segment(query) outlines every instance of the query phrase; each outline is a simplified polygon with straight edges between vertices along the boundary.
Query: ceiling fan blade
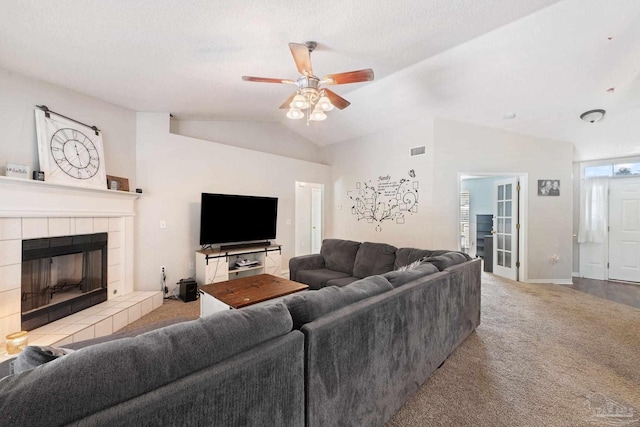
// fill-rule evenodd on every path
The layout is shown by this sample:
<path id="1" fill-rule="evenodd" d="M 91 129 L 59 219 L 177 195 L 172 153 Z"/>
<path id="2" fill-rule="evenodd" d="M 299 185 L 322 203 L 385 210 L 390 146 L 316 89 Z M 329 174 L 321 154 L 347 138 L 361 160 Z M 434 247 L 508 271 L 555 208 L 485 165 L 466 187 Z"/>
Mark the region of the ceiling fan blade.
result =
<path id="1" fill-rule="evenodd" d="M 298 70 L 300 73 L 306 76 L 309 75 L 313 75 L 313 72 L 311 64 L 309 48 L 305 44 L 293 43 L 289 43 L 289 46 Z"/>
<path id="2" fill-rule="evenodd" d="M 341 84 L 345 84 L 361 82 L 370 81 L 374 79 L 374 73 L 372 69 L 364 69 L 362 70 L 354 71 L 335 74 L 331 74 L 324 77 L 321 81 L 322 84 L 334 85 Z"/>
<path id="3" fill-rule="evenodd" d="M 334 92 L 328 89 L 323 89 L 326 95 L 334 106 L 337 108 L 342 110 L 350 105 L 350 102 L 340 96 Z"/>
<path id="4" fill-rule="evenodd" d="M 295 82 L 289 79 L 264 78 L 262 77 L 242 76 L 242 80 L 244 81 L 261 82 L 271 83 L 286 84 L 296 84 Z"/>
<path id="5" fill-rule="evenodd" d="M 295 92 L 278 108 L 283 109 L 289 109 L 290 107 L 291 102 L 292 102 L 294 97 L 296 96 L 297 92 Z"/>

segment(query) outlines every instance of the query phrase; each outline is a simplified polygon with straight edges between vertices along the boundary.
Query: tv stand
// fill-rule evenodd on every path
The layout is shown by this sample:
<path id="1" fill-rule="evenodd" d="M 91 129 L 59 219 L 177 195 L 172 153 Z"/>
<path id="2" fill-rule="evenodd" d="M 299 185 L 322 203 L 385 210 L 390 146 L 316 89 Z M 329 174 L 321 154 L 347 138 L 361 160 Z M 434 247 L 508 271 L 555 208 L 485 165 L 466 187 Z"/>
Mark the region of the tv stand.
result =
<path id="1" fill-rule="evenodd" d="M 199 285 L 210 284 L 263 273 L 280 276 L 281 272 L 281 245 L 264 242 L 248 245 L 231 245 L 235 248 L 230 247 L 201 250 L 196 251 L 196 280 Z M 241 258 L 245 258 L 257 261 L 257 265 L 245 267 L 236 267 L 235 262 Z"/>
<path id="2" fill-rule="evenodd" d="M 220 250 L 225 251 L 230 250 L 241 249 L 261 247 L 266 247 L 271 246 L 271 242 L 269 241 L 266 241 L 262 242 L 244 243 L 238 244 L 224 245 L 220 247 Z"/>

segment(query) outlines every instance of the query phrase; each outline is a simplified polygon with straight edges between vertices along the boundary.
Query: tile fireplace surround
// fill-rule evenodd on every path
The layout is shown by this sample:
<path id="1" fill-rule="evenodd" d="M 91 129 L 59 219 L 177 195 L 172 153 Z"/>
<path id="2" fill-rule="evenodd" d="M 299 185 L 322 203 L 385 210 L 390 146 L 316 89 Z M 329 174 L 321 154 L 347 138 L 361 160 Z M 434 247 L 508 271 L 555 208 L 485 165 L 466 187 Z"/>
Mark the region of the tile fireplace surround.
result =
<path id="1" fill-rule="evenodd" d="M 161 292 L 133 292 L 133 243 L 135 200 L 141 196 L 135 193 L 58 185 L 45 182 L 0 177 L 0 360 L 5 358 L 4 340 L 7 334 L 21 330 L 21 266 L 22 240 L 27 239 L 108 232 L 107 301 L 29 332 L 29 344 L 40 345 L 58 345 L 111 334 L 161 305 L 163 301 Z"/>

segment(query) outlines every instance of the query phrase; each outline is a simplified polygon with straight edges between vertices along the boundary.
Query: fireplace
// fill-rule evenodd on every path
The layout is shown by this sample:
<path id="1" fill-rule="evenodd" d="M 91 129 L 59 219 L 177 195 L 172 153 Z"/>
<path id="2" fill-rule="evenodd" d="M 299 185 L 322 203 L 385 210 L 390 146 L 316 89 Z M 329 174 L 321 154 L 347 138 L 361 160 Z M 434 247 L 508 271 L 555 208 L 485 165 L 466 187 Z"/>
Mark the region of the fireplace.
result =
<path id="1" fill-rule="evenodd" d="M 22 245 L 21 312 L 21 324 L 23 330 L 31 330 L 70 315 L 107 300 L 107 233 L 97 233 L 68 236 L 23 240 Z"/>

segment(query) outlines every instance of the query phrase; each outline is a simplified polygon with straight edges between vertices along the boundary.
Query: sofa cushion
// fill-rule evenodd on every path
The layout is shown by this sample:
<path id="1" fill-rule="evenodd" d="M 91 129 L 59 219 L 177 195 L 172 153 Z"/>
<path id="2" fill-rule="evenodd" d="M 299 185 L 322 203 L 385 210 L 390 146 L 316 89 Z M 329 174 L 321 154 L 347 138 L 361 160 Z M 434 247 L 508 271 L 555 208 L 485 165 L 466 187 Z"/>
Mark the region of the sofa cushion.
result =
<path id="1" fill-rule="evenodd" d="M 124 338 L 83 348 L 33 369 L 4 378 L 0 383 L 0 412 L 6 425 L 24 425 L 20 419 L 26 408 L 38 408 L 38 416 L 31 415 L 32 425 L 66 425 L 92 414 L 164 386 L 254 347 L 259 344 L 288 333 L 292 327 L 292 321 L 287 309 L 282 303 L 220 312 L 207 317 L 158 329 L 133 338 Z"/>
<path id="2" fill-rule="evenodd" d="M 327 280 L 326 286 L 333 286 L 342 287 L 350 284 L 356 281 L 360 280 L 360 278 L 354 277 L 353 276 L 349 277 L 336 279 L 332 279 L 328 281 Z"/>
<path id="3" fill-rule="evenodd" d="M 360 245 L 356 255 L 353 270 L 353 276 L 362 278 L 374 275 L 379 275 L 393 270 L 396 256 L 396 247 L 382 243 L 363 242 Z"/>
<path id="4" fill-rule="evenodd" d="M 432 264 L 427 262 L 423 262 L 414 268 L 400 271 L 398 270 L 388 272 L 382 275 L 384 277 L 396 288 L 420 277 L 439 272 L 438 268 Z"/>
<path id="5" fill-rule="evenodd" d="M 434 265 L 441 271 L 451 266 L 466 262 L 468 259 L 461 252 L 450 251 L 442 255 L 429 257 L 423 260 L 426 262 L 428 262 Z"/>
<path id="6" fill-rule="evenodd" d="M 321 249 L 321 254 L 325 261 L 325 265 L 327 269 L 348 274 L 348 276 L 352 276 L 356 255 L 360 246 L 360 242 L 337 239 L 325 239 L 322 244 Z"/>
<path id="7" fill-rule="evenodd" d="M 396 252 L 396 260 L 394 265 L 394 269 L 397 269 L 402 266 L 410 264 L 415 261 L 423 258 L 440 256 L 452 252 L 460 254 L 464 256 L 468 260 L 472 259 L 468 254 L 461 252 L 446 250 L 427 250 L 412 248 L 399 248 Z"/>
<path id="8" fill-rule="evenodd" d="M 305 270 L 299 271 L 296 275 L 296 281 L 309 285 L 309 288 L 313 290 L 324 288 L 329 280 L 352 277 L 349 274 L 341 272 L 329 270 L 330 269 L 320 269 L 318 270 Z"/>
<path id="9" fill-rule="evenodd" d="M 353 303 L 364 299 L 387 291 L 394 288 L 383 276 L 371 276 L 352 283 L 343 287 L 332 286 L 323 288 L 317 291 L 307 291 L 284 299 L 284 303 L 288 308 L 293 320 L 294 329 L 298 329 L 304 325 L 328 313 Z"/>

